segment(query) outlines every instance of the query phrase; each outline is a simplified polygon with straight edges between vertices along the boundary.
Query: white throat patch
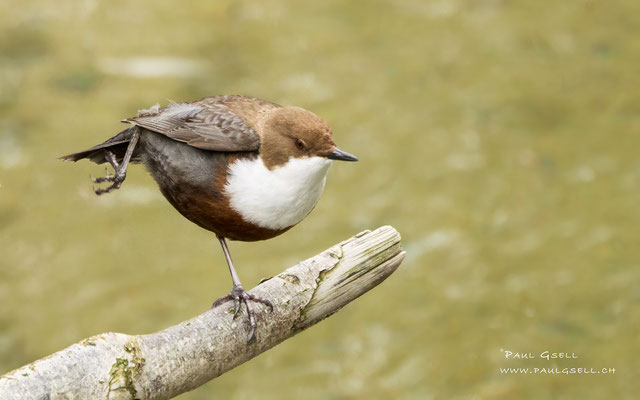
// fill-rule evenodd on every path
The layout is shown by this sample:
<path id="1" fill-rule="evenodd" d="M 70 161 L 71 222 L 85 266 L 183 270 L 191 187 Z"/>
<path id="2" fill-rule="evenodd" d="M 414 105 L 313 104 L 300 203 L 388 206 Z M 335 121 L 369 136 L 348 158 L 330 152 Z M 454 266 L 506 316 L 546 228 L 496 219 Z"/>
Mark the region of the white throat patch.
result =
<path id="1" fill-rule="evenodd" d="M 308 215 L 317 203 L 324 187 L 327 173 L 332 161 L 323 157 L 297 158 L 292 158 L 285 164 L 270 170 L 263 164 L 262 157 L 251 160 L 239 160 L 230 165 L 228 180 L 225 190 L 230 197 L 231 207 L 239 213 L 244 219 L 261 227 L 276 230 L 287 228 L 298 223 Z"/>

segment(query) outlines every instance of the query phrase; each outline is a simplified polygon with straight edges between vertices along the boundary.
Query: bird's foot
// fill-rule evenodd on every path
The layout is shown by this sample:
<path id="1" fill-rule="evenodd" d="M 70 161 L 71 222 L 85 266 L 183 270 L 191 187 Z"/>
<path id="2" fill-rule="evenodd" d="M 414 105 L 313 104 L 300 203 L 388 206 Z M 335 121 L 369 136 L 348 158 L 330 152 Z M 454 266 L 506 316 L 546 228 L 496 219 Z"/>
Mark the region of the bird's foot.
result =
<path id="1" fill-rule="evenodd" d="M 110 151 L 106 151 L 105 157 L 114 169 L 114 173 L 112 176 L 109 172 L 107 168 L 105 168 L 106 176 L 95 178 L 91 177 L 91 180 L 95 183 L 113 182 L 111 185 L 103 189 L 98 189 L 94 188 L 94 192 L 98 195 L 111 192 L 113 190 L 118 190 L 126 177 L 126 168 L 122 168 L 117 161 L 114 153 Z"/>
<path id="2" fill-rule="evenodd" d="M 267 300 L 248 293 L 243 289 L 241 285 L 233 286 L 232 290 L 229 294 L 218 299 L 213 303 L 212 308 L 215 308 L 229 301 L 234 301 L 234 311 L 233 318 L 235 319 L 239 313 L 242 302 L 246 308 L 250 326 L 250 329 L 248 339 L 248 343 L 255 339 L 256 323 L 254 313 L 249 303 L 252 302 L 257 302 L 269 307 L 270 311 L 273 311 L 273 306 L 271 302 Z"/>
<path id="3" fill-rule="evenodd" d="M 112 182 L 112 184 L 105 188 L 93 188 L 94 192 L 98 195 L 103 195 L 101 194 L 112 192 L 110 191 L 116 190 L 120 188 L 122 183 L 125 179 L 126 175 L 125 173 L 121 173 L 120 174 L 118 170 L 114 175 L 110 175 L 107 170 L 107 176 L 95 178 L 91 177 L 91 178 L 94 183 Z"/>

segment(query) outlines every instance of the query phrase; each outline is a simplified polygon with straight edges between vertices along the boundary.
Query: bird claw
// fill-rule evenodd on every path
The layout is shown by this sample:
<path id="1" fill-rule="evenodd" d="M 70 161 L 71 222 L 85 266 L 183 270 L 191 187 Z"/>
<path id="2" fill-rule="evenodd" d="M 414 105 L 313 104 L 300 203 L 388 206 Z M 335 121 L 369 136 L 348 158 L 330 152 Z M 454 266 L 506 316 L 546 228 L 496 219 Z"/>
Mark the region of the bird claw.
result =
<path id="1" fill-rule="evenodd" d="M 90 178 L 94 183 L 113 182 L 115 179 L 116 174 L 112 175 L 111 175 L 107 167 L 105 167 L 105 176 L 101 177 L 95 178 L 91 175 Z"/>
<path id="2" fill-rule="evenodd" d="M 241 302 L 236 299 L 234 300 L 235 306 L 233 315 L 233 319 L 235 320 L 239 313 L 240 309 L 240 304 Z"/>
<path id="3" fill-rule="evenodd" d="M 246 306 L 250 327 L 248 342 L 250 342 L 255 339 L 256 323 L 254 313 L 250 305 L 250 302 L 257 302 L 269 307 L 270 311 L 273 311 L 273 306 L 271 302 L 265 299 L 256 296 L 246 292 L 240 285 L 233 287 L 232 291 L 229 294 L 218 299 L 214 302 L 211 308 L 215 308 L 229 301 L 234 301 L 234 307 L 233 320 L 239 315 L 241 304 L 242 303 Z"/>
<path id="4" fill-rule="evenodd" d="M 102 189 L 96 189 L 94 186 L 93 189 L 96 195 L 100 195 L 111 192 L 112 190 L 116 190 L 120 188 L 122 183 L 123 179 L 118 181 L 113 181 L 114 183 L 106 188 Z"/>
<path id="5" fill-rule="evenodd" d="M 116 190 L 120 188 L 124 180 L 125 180 L 126 174 L 120 174 L 116 171 L 115 175 L 108 175 L 104 177 L 91 178 L 94 183 L 112 182 L 111 185 L 103 189 L 99 188 L 100 189 L 93 188 L 94 192 L 98 195 L 111 192 L 112 190 Z"/>
<path id="6" fill-rule="evenodd" d="M 112 184 L 106 188 L 102 189 L 97 189 L 94 187 L 93 189 L 96 195 L 100 195 L 119 189 L 126 177 L 126 171 L 121 171 L 121 167 L 117 161 L 114 152 L 107 151 L 105 155 L 106 160 L 111 164 L 114 169 L 114 175 L 110 174 L 109 170 L 105 166 L 105 172 L 106 176 L 95 178 L 90 176 L 92 182 L 97 183 L 112 182 Z"/>

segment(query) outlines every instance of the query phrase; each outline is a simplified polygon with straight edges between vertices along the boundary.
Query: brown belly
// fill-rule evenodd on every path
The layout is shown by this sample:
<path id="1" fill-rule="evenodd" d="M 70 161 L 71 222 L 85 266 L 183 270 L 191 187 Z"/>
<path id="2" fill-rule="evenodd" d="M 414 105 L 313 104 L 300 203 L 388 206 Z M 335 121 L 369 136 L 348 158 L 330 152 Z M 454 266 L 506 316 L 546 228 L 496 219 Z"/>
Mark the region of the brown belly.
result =
<path id="1" fill-rule="evenodd" d="M 185 196 L 184 192 L 172 199 L 165 195 L 169 201 L 181 214 L 194 223 L 201 227 L 231 240 L 248 241 L 254 241 L 270 239 L 283 233 L 290 229 L 291 227 L 279 230 L 275 230 L 261 227 L 246 221 L 234 210 L 230 206 L 226 198 L 212 198 L 194 193 L 189 194 Z"/>

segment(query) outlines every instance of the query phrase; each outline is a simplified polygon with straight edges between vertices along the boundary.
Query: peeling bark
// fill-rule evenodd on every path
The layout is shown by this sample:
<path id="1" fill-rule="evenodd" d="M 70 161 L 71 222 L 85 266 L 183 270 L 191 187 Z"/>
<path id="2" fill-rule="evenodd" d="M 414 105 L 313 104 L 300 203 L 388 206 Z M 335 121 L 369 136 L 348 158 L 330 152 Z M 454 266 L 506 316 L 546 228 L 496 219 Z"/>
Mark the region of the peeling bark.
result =
<path id="1" fill-rule="evenodd" d="M 128 335 L 117 333 L 107 333 L 91 337 L 54 354 L 8 373 L 0 378 L 0 399 L 168 399 L 195 388 L 254 357 L 336 312 L 348 303 L 377 285 L 398 268 L 405 254 L 401 246 L 399 233 L 389 225 L 371 232 L 365 231 L 319 254 L 292 267 L 252 289 L 250 293 L 270 300 L 275 307 L 272 313 L 259 304 L 254 305 L 258 327 L 255 341 L 247 343 L 248 324 L 243 311 L 236 320 L 232 319 L 232 307 L 224 305 L 162 331 L 145 335 Z"/>

